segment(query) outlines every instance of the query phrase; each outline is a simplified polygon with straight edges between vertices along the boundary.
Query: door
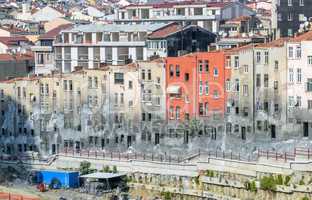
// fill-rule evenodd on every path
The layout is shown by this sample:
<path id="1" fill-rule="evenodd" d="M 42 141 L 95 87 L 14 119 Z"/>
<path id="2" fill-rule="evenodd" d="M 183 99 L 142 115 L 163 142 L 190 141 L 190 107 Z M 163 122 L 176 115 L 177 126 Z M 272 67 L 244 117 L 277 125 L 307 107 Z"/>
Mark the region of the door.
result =
<path id="1" fill-rule="evenodd" d="M 130 147 L 132 145 L 131 136 L 127 136 L 127 147 Z"/>
<path id="2" fill-rule="evenodd" d="M 76 148 L 76 152 L 79 153 L 80 151 L 80 142 L 78 141 L 74 142 L 76 143 L 75 148 Z"/>
<path id="3" fill-rule="evenodd" d="M 246 127 L 241 127 L 241 134 L 242 140 L 246 140 Z"/>
<path id="4" fill-rule="evenodd" d="M 155 133 L 155 145 L 159 144 L 159 133 Z"/>
<path id="5" fill-rule="evenodd" d="M 276 138 L 276 126 L 275 125 L 271 125 L 271 138 L 274 139 Z"/>
<path id="6" fill-rule="evenodd" d="M 103 137 L 101 140 L 101 148 L 104 149 L 105 145 L 105 139 Z"/>
<path id="7" fill-rule="evenodd" d="M 308 122 L 304 122 L 303 125 L 303 135 L 304 137 L 308 137 L 309 135 L 309 123 Z"/>
<path id="8" fill-rule="evenodd" d="M 186 131 L 184 133 L 184 143 L 187 144 L 189 143 L 189 133 L 190 132 Z"/>
<path id="9" fill-rule="evenodd" d="M 56 154 L 56 145 L 54 144 L 52 144 L 52 153 L 53 155 Z"/>

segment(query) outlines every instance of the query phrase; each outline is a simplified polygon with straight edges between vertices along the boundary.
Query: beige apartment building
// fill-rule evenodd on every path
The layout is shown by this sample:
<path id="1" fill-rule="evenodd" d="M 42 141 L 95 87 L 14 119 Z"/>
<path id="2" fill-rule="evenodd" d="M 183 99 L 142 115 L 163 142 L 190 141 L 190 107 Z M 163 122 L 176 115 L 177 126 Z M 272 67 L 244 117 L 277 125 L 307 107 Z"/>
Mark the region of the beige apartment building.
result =
<path id="1" fill-rule="evenodd" d="M 54 154 L 67 148 L 79 150 L 83 148 L 92 149 L 102 149 L 108 147 L 115 147 L 126 148 L 135 144 L 136 140 L 141 140 L 137 136 L 141 129 L 140 125 L 141 107 L 140 94 L 141 86 L 138 80 L 139 72 L 136 64 L 129 64 L 131 65 L 108 67 L 108 66 L 97 69 L 78 69 L 74 72 L 70 74 L 52 74 L 48 76 L 23 78 L 2 82 L 0 84 L 0 96 L 1 100 L 0 104 L 1 114 L 0 118 L 1 134 L 1 140 L 0 144 L 1 152 L 11 154 L 29 151 L 38 151 L 44 154 Z"/>

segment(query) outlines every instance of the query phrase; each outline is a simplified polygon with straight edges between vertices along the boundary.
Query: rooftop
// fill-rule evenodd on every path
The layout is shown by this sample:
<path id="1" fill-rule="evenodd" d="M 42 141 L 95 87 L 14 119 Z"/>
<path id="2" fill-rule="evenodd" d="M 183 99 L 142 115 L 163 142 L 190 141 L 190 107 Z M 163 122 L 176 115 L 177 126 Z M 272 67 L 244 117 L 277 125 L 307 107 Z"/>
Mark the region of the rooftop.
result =
<path id="1" fill-rule="evenodd" d="M 107 173 L 95 172 L 97 173 L 93 173 L 80 176 L 81 178 L 85 178 L 100 179 L 110 179 L 124 176 L 127 174 L 113 173 Z"/>
<path id="2" fill-rule="evenodd" d="M 156 30 L 162 27 L 168 25 L 164 23 L 160 23 L 158 24 L 131 24 L 133 25 L 127 24 L 93 24 L 83 25 L 79 25 L 71 29 L 60 31 L 63 32 L 151 32 Z"/>
<path id="3" fill-rule="evenodd" d="M 293 38 L 289 40 L 292 42 L 308 41 L 312 40 L 312 30 L 299 34 Z"/>
<path id="4" fill-rule="evenodd" d="M 74 25 L 71 24 L 63 24 L 65 25 L 61 25 L 47 32 L 39 37 L 39 39 L 53 39 L 63 30 L 68 29 Z"/>
<path id="5" fill-rule="evenodd" d="M 22 41 L 26 42 L 29 41 L 25 36 L 16 36 L 12 37 L 0 37 L 0 43 L 2 43 L 8 46 L 11 45 L 17 45 L 17 42 Z"/>
<path id="6" fill-rule="evenodd" d="M 127 6 L 126 6 L 122 8 L 140 7 L 144 7 L 161 8 L 171 8 L 175 6 L 180 6 L 187 5 L 185 6 L 192 5 L 203 5 L 209 7 L 223 7 L 231 3 L 229 2 L 208 2 L 210 3 L 205 2 L 201 2 L 190 0 L 190 1 L 172 2 L 151 3 L 143 4 L 131 4 Z"/>

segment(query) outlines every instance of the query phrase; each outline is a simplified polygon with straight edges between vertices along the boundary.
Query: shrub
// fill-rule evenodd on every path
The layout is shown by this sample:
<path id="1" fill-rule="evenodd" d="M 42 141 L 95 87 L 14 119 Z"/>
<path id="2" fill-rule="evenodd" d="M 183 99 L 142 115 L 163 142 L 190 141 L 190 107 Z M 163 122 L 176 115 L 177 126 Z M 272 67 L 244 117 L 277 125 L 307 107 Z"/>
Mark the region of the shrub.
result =
<path id="1" fill-rule="evenodd" d="M 87 161 L 82 161 L 80 164 L 79 171 L 81 175 L 83 175 L 91 173 L 92 170 L 90 169 L 91 165 L 91 163 Z"/>
<path id="2" fill-rule="evenodd" d="M 262 177 L 260 181 L 260 185 L 261 189 L 265 190 L 274 191 L 276 190 L 276 181 L 275 181 L 273 176 L 265 176 L 263 177 Z"/>
<path id="3" fill-rule="evenodd" d="M 256 184 L 255 181 L 249 182 L 251 181 L 247 181 L 246 183 L 245 181 L 245 186 L 246 190 L 253 192 L 256 192 L 257 190 Z"/>
<path id="4" fill-rule="evenodd" d="M 164 196 L 164 200 L 171 200 L 172 198 L 172 196 L 170 192 L 168 191 L 166 192 L 162 192 L 162 194 L 160 195 Z"/>
<path id="5" fill-rule="evenodd" d="M 277 177 L 276 182 L 277 185 L 283 185 L 284 181 L 283 182 L 283 177 L 280 173 Z"/>
<path id="6" fill-rule="evenodd" d="M 114 164 L 113 168 L 112 173 L 117 173 L 118 171 L 117 172 L 117 168 Z"/>
<path id="7" fill-rule="evenodd" d="M 305 196 L 306 197 L 301 198 L 301 200 L 309 200 L 309 198 Z"/>
<path id="8" fill-rule="evenodd" d="M 210 170 L 206 170 L 206 174 L 204 174 L 208 177 L 214 177 L 214 171 Z"/>
<path id="9" fill-rule="evenodd" d="M 285 178 L 284 185 L 289 186 L 289 185 L 291 178 L 288 174 Z"/>

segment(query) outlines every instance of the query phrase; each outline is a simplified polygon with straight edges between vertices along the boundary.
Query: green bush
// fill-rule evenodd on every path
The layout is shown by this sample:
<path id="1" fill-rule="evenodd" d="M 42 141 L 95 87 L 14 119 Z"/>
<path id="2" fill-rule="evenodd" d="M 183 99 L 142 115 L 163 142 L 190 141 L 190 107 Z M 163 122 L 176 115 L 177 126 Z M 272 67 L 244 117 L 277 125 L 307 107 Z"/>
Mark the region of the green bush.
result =
<path id="1" fill-rule="evenodd" d="M 305 196 L 306 197 L 301 198 L 301 200 L 311 200 L 309 198 Z"/>
<path id="2" fill-rule="evenodd" d="M 117 168 L 114 164 L 113 168 L 112 173 L 117 173 L 118 171 L 117 172 Z"/>
<path id="3" fill-rule="evenodd" d="M 284 185 L 287 186 L 289 186 L 291 178 L 289 175 L 285 177 Z"/>
<path id="4" fill-rule="evenodd" d="M 257 190 L 256 184 L 255 181 L 249 182 L 251 181 L 247 181 L 246 183 L 245 181 L 245 186 L 246 190 L 253 192 L 256 192 Z"/>
<path id="5" fill-rule="evenodd" d="M 305 183 L 303 179 L 302 178 L 299 182 L 299 185 L 305 185 Z"/>
<path id="6" fill-rule="evenodd" d="M 81 175 L 83 175 L 91 173 L 95 171 L 95 169 L 91 169 L 90 166 L 91 168 L 91 163 L 87 161 L 82 161 L 80 164 L 79 171 Z"/>
<path id="7" fill-rule="evenodd" d="M 206 170 L 205 176 L 206 175 L 208 177 L 214 177 L 214 171 L 210 170 Z"/>
<path id="8" fill-rule="evenodd" d="M 275 191 L 276 191 L 276 181 L 273 176 L 265 176 L 261 178 L 260 183 L 260 188 L 264 190 Z"/>
<path id="9" fill-rule="evenodd" d="M 277 185 L 283 185 L 284 181 L 283 182 L 283 177 L 280 173 L 277 177 L 276 182 Z"/>
<path id="10" fill-rule="evenodd" d="M 164 198 L 164 200 L 171 200 L 172 198 L 172 196 L 170 192 L 168 191 L 166 192 L 162 192 L 161 194 Z"/>

